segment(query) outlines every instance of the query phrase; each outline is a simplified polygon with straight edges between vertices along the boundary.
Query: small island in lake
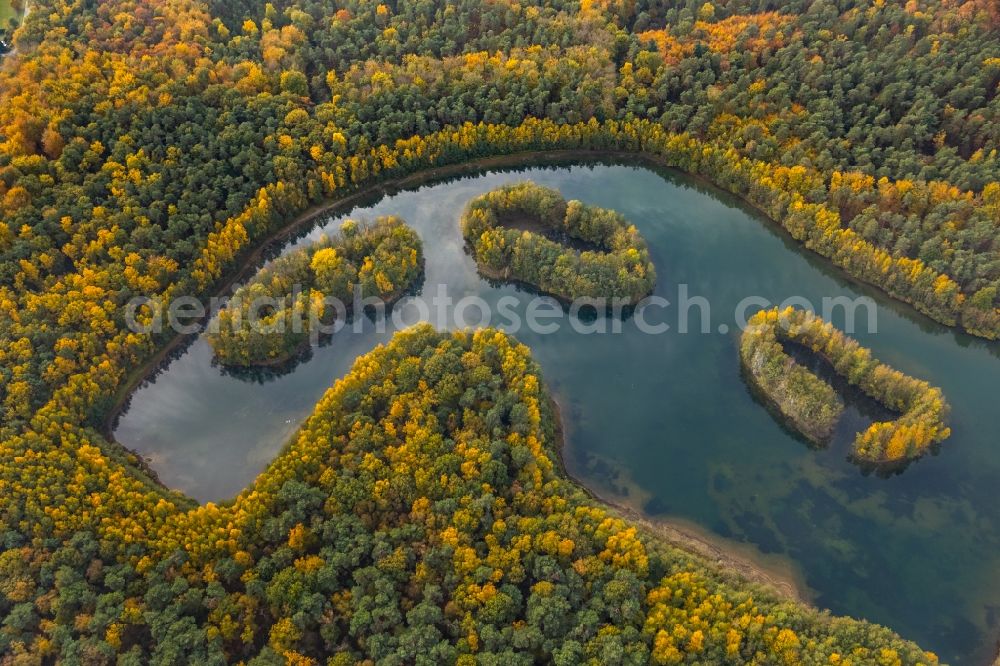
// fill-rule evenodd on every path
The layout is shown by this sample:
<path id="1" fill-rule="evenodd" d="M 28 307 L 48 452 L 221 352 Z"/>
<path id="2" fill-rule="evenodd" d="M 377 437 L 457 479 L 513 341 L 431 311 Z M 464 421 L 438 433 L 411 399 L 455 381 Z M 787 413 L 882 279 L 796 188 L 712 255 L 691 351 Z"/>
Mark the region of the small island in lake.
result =
<path id="1" fill-rule="evenodd" d="M 473 199 L 464 211 L 461 222 L 463 235 L 477 263 L 480 273 L 492 279 L 524 283 L 566 301 L 583 298 L 604 299 L 617 298 L 633 305 L 650 294 L 655 286 L 656 276 L 646 242 L 635 228 L 620 213 L 575 201 L 566 201 L 558 191 L 529 182 L 504 186 Z"/>
<path id="2" fill-rule="evenodd" d="M 329 305 L 332 298 L 343 304 L 343 314 L 351 310 L 356 294 L 364 299 L 375 298 L 388 305 L 399 299 L 418 281 L 423 271 L 423 253 L 421 239 L 400 217 L 385 216 L 366 226 L 347 220 L 336 237 L 325 236 L 308 246 L 278 258 L 237 290 L 225 309 L 220 312 L 207 337 L 219 362 L 232 366 L 273 365 L 288 361 L 308 344 L 315 325 L 319 322 L 335 319 L 339 314 Z"/>
<path id="3" fill-rule="evenodd" d="M 871 352 L 821 318 L 807 311 L 793 308 L 774 309 L 760 311 L 751 318 L 741 337 L 740 356 L 747 380 L 764 395 L 791 427 L 813 443 L 822 444 L 828 441 L 844 409 L 844 404 L 832 386 L 795 361 L 784 349 L 782 342 L 798 344 L 828 362 L 835 372 L 866 395 L 900 415 L 896 420 L 875 423 L 856 436 L 853 452 L 855 460 L 877 464 L 893 464 L 921 457 L 930 446 L 949 437 L 951 432 L 945 423 L 949 408 L 940 389 L 896 370 L 873 358 Z"/>

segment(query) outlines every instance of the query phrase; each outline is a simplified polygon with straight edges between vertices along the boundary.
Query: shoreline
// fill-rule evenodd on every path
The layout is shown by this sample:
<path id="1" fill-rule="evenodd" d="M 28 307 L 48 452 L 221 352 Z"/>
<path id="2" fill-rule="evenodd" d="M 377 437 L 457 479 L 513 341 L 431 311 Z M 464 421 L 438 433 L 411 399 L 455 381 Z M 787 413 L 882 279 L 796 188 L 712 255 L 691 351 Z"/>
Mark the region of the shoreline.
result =
<path id="1" fill-rule="evenodd" d="M 475 262 L 477 274 L 486 281 L 512 285 L 539 296 L 551 298 L 557 302 L 563 309 L 568 310 L 575 302 L 598 297 L 579 297 L 571 298 L 564 295 L 545 290 L 533 283 L 508 275 L 510 269 L 509 267 L 503 271 L 497 271 L 482 264 L 472 255 Z M 609 300 L 620 299 L 621 303 L 620 310 L 625 311 L 634 311 L 637 305 L 652 294 L 652 290 L 639 298 L 609 297 Z M 615 307 L 608 305 L 603 312 L 606 317 L 615 314 Z"/>
<path id="2" fill-rule="evenodd" d="M 717 536 L 696 523 L 675 517 L 663 518 L 652 517 L 616 497 L 612 497 L 589 486 L 581 479 L 570 472 L 565 460 L 568 440 L 558 401 L 550 393 L 549 402 L 555 429 L 554 451 L 560 474 L 593 501 L 607 508 L 610 513 L 624 519 L 639 528 L 640 532 L 702 560 L 705 565 L 715 568 L 725 576 L 735 576 L 747 582 L 765 587 L 779 598 L 795 602 L 811 609 L 820 610 L 813 604 L 811 590 L 792 567 L 781 567 L 761 561 L 761 555 L 752 544 L 741 544 Z"/>
<path id="3" fill-rule="evenodd" d="M 609 150 L 568 149 L 564 150 L 527 151 L 483 158 L 423 169 L 407 175 L 373 184 L 339 198 L 312 206 L 268 234 L 239 259 L 232 272 L 207 290 L 206 295 L 221 295 L 257 270 L 266 252 L 325 217 L 349 210 L 373 196 L 392 196 L 396 191 L 418 187 L 443 179 L 470 176 L 493 169 L 523 166 L 556 166 L 567 163 L 611 161 L 630 166 L 639 165 L 680 173 L 711 189 L 730 196 L 758 214 L 762 220 L 782 235 L 791 238 L 787 231 L 764 211 L 741 196 L 720 187 L 703 176 L 686 172 L 670 165 L 663 159 L 647 153 Z M 634 524 L 646 535 L 691 554 L 726 576 L 735 576 L 753 584 L 762 585 L 780 597 L 815 609 L 808 588 L 791 569 L 760 562 L 760 556 L 749 543 L 745 548 L 709 532 L 699 525 L 677 518 L 659 518 L 648 516 L 633 506 L 590 487 L 569 471 L 565 464 L 564 454 L 567 444 L 557 402 L 551 398 L 558 436 L 555 451 L 560 473 L 582 492 L 612 513 Z M 174 351 L 195 339 L 200 334 L 174 335 L 146 361 L 131 372 L 119 389 L 102 423 L 101 433 L 108 441 L 135 456 L 148 468 L 142 456 L 119 442 L 113 435 L 114 425 L 125 410 L 135 390 L 156 373 Z M 828 259 L 795 241 L 796 246 L 822 259 L 828 267 L 852 283 L 876 290 L 891 301 L 907 308 L 915 316 L 934 321 L 905 302 L 894 298 L 875 285 L 859 280 Z M 178 492 L 166 486 L 153 473 L 145 475 L 170 494 Z M 957 332 L 962 328 L 946 327 Z"/>
<path id="4" fill-rule="evenodd" d="M 205 293 L 204 297 L 221 296 L 256 270 L 266 250 L 275 244 L 289 239 L 298 231 L 310 226 L 323 217 L 336 214 L 340 209 L 351 208 L 372 195 L 389 196 L 396 190 L 413 188 L 441 179 L 475 174 L 484 170 L 521 165 L 533 159 L 552 162 L 571 161 L 584 159 L 617 158 L 614 154 L 582 149 L 573 150 L 529 151 L 479 159 L 424 169 L 398 178 L 376 183 L 339 198 L 324 202 L 310 207 L 260 240 L 258 244 L 239 260 L 232 273 L 213 284 Z M 173 336 L 148 359 L 128 374 L 102 421 L 100 432 L 109 442 L 118 443 L 113 434 L 113 426 L 134 391 L 159 369 L 165 359 L 185 342 L 199 334 L 178 334 Z"/>
<path id="5" fill-rule="evenodd" d="M 300 361 L 307 351 L 312 348 L 315 341 L 311 330 L 309 335 L 298 345 L 289 351 L 279 356 L 251 362 L 245 365 L 224 363 L 219 358 L 219 363 L 222 367 L 238 371 L 250 371 L 254 369 L 268 369 L 281 371 L 282 367 Z M 425 276 L 422 255 L 421 258 L 421 270 L 419 275 L 412 281 L 408 287 L 383 297 L 379 297 L 383 309 L 388 311 L 404 297 L 413 291 L 415 285 L 422 284 Z M 354 316 L 353 304 L 345 304 L 345 313 L 347 321 Z M 338 320 L 322 321 L 323 324 L 334 324 Z M 218 356 L 213 347 L 213 357 L 218 360 Z M 319 333 L 317 338 L 325 334 Z"/>
<path id="6" fill-rule="evenodd" d="M 729 195 L 756 212 L 778 232 L 788 236 L 787 231 L 745 198 L 719 187 L 703 176 L 682 171 L 656 156 L 640 152 L 580 149 L 527 151 L 483 158 L 424 169 L 399 178 L 376 183 L 339 198 L 312 206 L 266 236 L 241 259 L 233 272 L 210 288 L 207 294 L 219 296 L 256 271 L 266 251 L 327 216 L 352 208 L 371 196 L 389 196 L 399 190 L 414 188 L 443 179 L 474 175 L 490 169 L 516 167 L 536 162 L 543 166 L 555 166 L 568 162 L 612 160 L 626 165 L 641 165 L 685 174 L 704 186 Z M 566 440 L 557 402 L 551 398 L 559 440 L 555 449 L 558 464 L 564 477 L 589 497 L 617 515 L 635 524 L 646 534 L 665 542 L 703 560 L 725 574 L 738 576 L 749 582 L 764 585 L 781 597 L 812 607 L 807 586 L 789 570 L 762 563 L 748 544 L 746 553 L 740 552 L 738 543 L 730 543 L 695 524 L 675 518 L 652 518 L 634 507 L 589 487 L 567 469 L 564 458 Z M 101 434 L 109 441 L 141 459 L 138 454 L 116 440 L 112 428 L 126 408 L 133 392 L 159 370 L 170 355 L 182 345 L 194 339 L 195 335 L 175 335 L 152 356 L 130 374 L 120 389 L 102 424 Z M 879 289 L 860 281 L 826 259 L 827 266 L 852 282 Z M 175 492 L 153 475 L 153 481 L 169 492 Z M 894 300 L 910 308 L 915 315 L 925 316 L 903 302 Z"/>
<path id="7" fill-rule="evenodd" d="M 297 232 L 315 223 L 318 219 L 355 206 L 372 195 L 390 196 L 397 191 L 421 186 L 442 179 L 474 175 L 490 169 L 524 166 L 536 161 L 541 166 L 555 166 L 567 162 L 613 160 L 626 165 L 643 165 L 683 174 L 706 187 L 732 197 L 756 213 L 773 229 L 810 255 L 820 258 L 826 266 L 851 283 L 874 290 L 893 303 L 906 308 L 911 315 L 942 326 L 954 333 L 969 332 L 957 325 L 948 326 L 922 313 L 911 304 L 893 296 L 880 287 L 855 277 L 829 259 L 793 239 L 786 229 L 761 208 L 739 194 L 721 187 L 702 175 L 688 172 L 670 165 L 664 158 L 644 152 L 598 149 L 554 149 L 525 151 L 487 157 L 422 169 L 401 177 L 371 184 L 342 197 L 311 206 L 263 238 L 239 260 L 232 273 L 216 282 L 206 290 L 205 297 L 220 296 L 258 267 L 265 251 L 276 243 L 289 239 Z M 160 368 L 167 356 L 194 335 L 179 334 L 172 337 L 146 361 L 129 373 L 117 392 L 99 430 L 105 438 L 114 443 L 113 426 L 134 391 Z M 985 342 L 990 340 L 968 333 Z"/>
<path id="8" fill-rule="evenodd" d="M 577 479 L 569 476 L 573 482 L 586 489 L 595 500 L 610 507 L 628 521 L 648 533 L 670 545 L 685 551 L 720 569 L 724 574 L 737 576 L 748 582 L 766 587 L 777 596 L 815 610 L 821 610 L 813 604 L 807 586 L 788 571 L 782 571 L 777 567 L 767 565 L 755 559 L 753 545 L 747 544 L 745 553 L 735 544 L 723 543 L 723 539 L 705 530 L 695 523 L 676 518 L 656 518 L 648 516 L 633 508 L 592 492 Z"/>
<path id="9" fill-rule="evenodd" d="M 774 391 L 769 390 L 758 375 L 744 357 L 741 349 L 740 358 L 741 377 L 753 396 L 757 398 L 776 421 L 791 431 L 798 437 L 806 440 L 810 449 L 824 449 L 830 445 L 835 427 L 843 414 L 844 406 L 841 401 L 840 411 L 833 423 L 828 428 L 821 431 L 813 428 L 811 423 L 803 421 L 791 412 L 786 412 L 785 404 Z"/>

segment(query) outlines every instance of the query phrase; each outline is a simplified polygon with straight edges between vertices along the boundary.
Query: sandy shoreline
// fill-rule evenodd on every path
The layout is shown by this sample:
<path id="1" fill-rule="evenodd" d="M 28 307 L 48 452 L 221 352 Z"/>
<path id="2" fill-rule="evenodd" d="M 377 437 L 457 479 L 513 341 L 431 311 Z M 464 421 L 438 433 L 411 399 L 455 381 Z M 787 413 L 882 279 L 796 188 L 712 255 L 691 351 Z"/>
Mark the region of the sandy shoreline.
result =
<path id="1" fill-rule="evenodd" d="M 753 545 L 730 542 L 709 532 L 695 523 L 676 518 L 655 518 L 646 516 L 636 509 L 595 492 L 577 479 L 565 472 L 573 482 L 582 487 L 596 500 L 610 507 L 628 521 L 669 544 L 693 554 L 718 566 L 728 573 L 733 573 L 746 580 L 773 589 L 778 596 L 813 608 L 812 595 L 798 573 L 790 566 L 783 567 L 778 563 L 767 563 L 760 561 L 760 557 Z"/>
<path id="2" fill-rule="evenodd" d="M 586 484 L 569 470 L 564 459 L 568 443 L 567 428 L 561 416 L 561 409 L 555 396 L 550 396 L 550 402 L 556 425 L 556 440 L 553 444 L 561 474 L 582 490 L 592 499 L 639 528 L 648 535 L 687 552 L 717 567 L 725 573 L 734 575 L 746 581 L 767 587 L 780 597 L 810 607 L 815 607 L 812 602 L 812 592 L 792 562 L 786 558 L 764 556 L 752 545 L 737 542 L 720 537 L 694 522 L 674 517 L 664 518 L 650 517 L 621 498 L 600 491 Z"/>

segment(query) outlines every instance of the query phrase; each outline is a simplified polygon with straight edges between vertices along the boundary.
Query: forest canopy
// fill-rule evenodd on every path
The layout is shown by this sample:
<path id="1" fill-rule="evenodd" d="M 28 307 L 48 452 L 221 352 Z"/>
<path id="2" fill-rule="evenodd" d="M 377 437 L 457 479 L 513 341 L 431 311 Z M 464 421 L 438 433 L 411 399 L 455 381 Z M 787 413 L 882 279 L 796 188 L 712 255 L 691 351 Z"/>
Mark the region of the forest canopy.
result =
<path id="1" fill-rule="evenodd" d="M 873 358 L 871 352 L 811 312 L 790 307 L 782 310 L 776 308 L 757 312 L 749 321 L 741 336 L 740 353 L 746 376 L 780 412 L 794 428 L 816 443 L 827 441 L 843 410 L 843 403 L 831 386 L 794 360 L 783 348 L 782 342 L 796 343 L 825 360 L 846 381 L 900 416 L 892 421 L 877 421 L 856 436 L 852 455 L 858 460 L 875 464 L 896 463 L 920 457 L 933 445 L 947 439 L 951 433 L 945 422 L 950 409 L 940 389 L 896 370 Z"/>
<path id="2" fill-rule="evenodd" d="M 224 364 L 238 366 L 282 363 L 309 344 L 319 325 L 351 314 L 355 303 L 377 301 L 384 306 L 390 305 L 415 285 L 423 271 L 423 245 L 416 233 L 398 216 L 379 217 L 370 225 L 359 225 L 355 220 L 346 220 L 335 238 L 327 236 L 277 259 L 237 290 L 212 326 L 208 338 L 217 358 Z"/>
<path id="3" fill-rule="evenodd" d="M 211 505 L 166 519 L 155 537 L 121 561 L 109 556 L 103 541 L 83 531 L 39 558 L 25 538 L 6 532 L 9 549 L 0 559 L 6 620 L 0 638 L 4 651 L 86 655 L 92 661 L 110 661 L 118 653 L 129 663 L 221 662 L 255 658 L 252 663 L 420 662 L 530 664 L 547 654 L 557 663 L 785 663 L 820 662 L 936 664 L 936 658 L 882 628 L 851 620 L 837 620 L 733 579 L 709 565 L 646 534 L 593 501 L 559 471 L 554 406 L 527 348 L 499 331 L 439 333 L 426 324 L 397 334 L 391 342 L 358 359 L 350 373 L 331 388 L 279 458 L 230 506 Z"/>
<path id="4" fill-rule="evenodd" d="M 282 453 L 252 489 L 226 507 L 202 506 L 157 484 L 134 456 L 103 436 L 99 427 L 134 375 L 169 342 L 166 336 L 128 331 L 121 310 L 131 298 L 211 294 L 271 234 L 311 207 L 424 169 L 492 155 L 561 149 L 638 152 L 712 181 L 760 207 L 807 248 L 935 319 L 985 337 L 1000 338 L 1000 148 L 998 10 L 987 0 L 807 0 L 766 7 L 752 0 L 480 2 L 105 0 L 101 2 L 31 1 L 31 12 L 12 36 L 15 53 L 0 60 L 0 555 L 0 651 L 19 659 L 172 664 L 184 659 L 304 659 L 334 647 L 348 659 L 436 649 L 442 661 L 468 654 L 504 662 L 544 654 L 556 661 L 773 662 L 933 663 L 934 659 L 884 630 L 753 597 L 737 583 L 722 591 L 705 562 L 651 558 L 656 545 L 588 500 L 578 500 L 533 448 L 552 445 L 532 420 L 531 403 L 501 396 L 503 361 L 463 341 L 434 361 L 440 342 L 425 332 L 362 361 L 296 439 L 320 446 L 307 460 Z M 410 386 L 430 381 L 443 406 L 422 404 Z M 357 442 L 334 418 L 359 414 Z M 503 474 L 532 481 L 531 492 L 514 493 Z M 403 412 L 381 422 L 397 396 Z M 443 477 L 424 474 L 437 463 L 448 468 Z M 516 366 L 525 356 L 503 348 Z"/>
<path id="5" fill-rule="evenodd" d="M 633 305 L 653 291 L 656 276 L 646 243 L 634 226 L 629 224 L 621 214 L 577 201 L 566 201 L 558 191 L 529 182 L 504 186 L 473 199 L 466 207 L 461 217 L 462 233 L 482 273 L 493 279 L 510 280 L 531 285 L 542 292 L 554 295 L 566 301 L 585 298 L 610 300 L 616 298 Z M 586 244 L 585 250 L 567 247 L 565 240 Z"/>

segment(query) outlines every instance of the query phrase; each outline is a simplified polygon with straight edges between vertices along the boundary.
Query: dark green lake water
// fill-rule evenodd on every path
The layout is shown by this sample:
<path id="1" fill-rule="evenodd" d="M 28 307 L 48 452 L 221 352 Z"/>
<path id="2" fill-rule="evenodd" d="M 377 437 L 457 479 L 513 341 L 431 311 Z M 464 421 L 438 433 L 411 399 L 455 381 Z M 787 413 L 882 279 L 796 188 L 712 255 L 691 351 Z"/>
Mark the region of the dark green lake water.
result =
<path id="1" fill-rule="evenodd" d="M 397 213 L 423 236 L 427 261 L 425 295 L 446 284 L 453 299 L 478 295 L 491 304 L 508 295 L 525 305 L 532 296 L 510 286 L 494 288 L 478 277 L 473 262 L 464 252 L 457 219 L 468 199 L 505 183 L 528 178 L 560 190 L 565 196 L 623 212 L 641 231 L 649 243 L 658 272 L 657 294 L 676 303 L 679 283 L 711 303 L 711 334 L 677 333 L 677 308 L 647 310 L 647 321 L 671 323 L 673 330 L 657 336 L 640 332 L 634 319 L 623 322 L 621 334 L 581 334 L 564 320 L 558 333 L 544 335 L 521 329 L 516 336 L 531 347 L 567 423 L 566 462 L 570 472 L 601 494 L 616 496 L 653 516 L 685 520 L 726 539 L 752 544 L 760 553 L 792 561 L 820 607 L 887 625 L 952 663 L 985 663 L 997 637 L 1000 606 L 1000 437 L 1000 348 L 940 326 L 848 280 L 822 260 L 806 253 L 761 217 L 733 199 L 684 176 L 631 166 L 597 164 L 486 173 L 401 192 L 327 220 L 308 233 L 309 240 L 343 221 Z M 751 395 L 740 376 L 734 312 L 745 296 L 761 296 L 776 304 L 793 295 L 819 305 L 823 297 L 873 297 L 877 304 L 877 334 L 862 326 L 853 335 L 889 365 L 941 387 L 952 405 L 953 436 L 934 454 L 889 477 L 864 472 L 846 460 L 851 428 L 845 424 L 831 448 L 814 451 L 785 431 Z M 205 502 L 229 499 L 252 480 L 285 443 L 331 383 L 348 370 L 356 357 L 391 337 L 391 331 L 358 334 L 344 330 L 288 374 L 279 377 L 235 378 L 213 365 L 209 345 L 199 337 L 136 392 L 114 431 L 118 441 L 148 457 L 163 482 Z M 865 423 L 865 407 L 850 409 L 851 426 Z M 693 329 L 699 329 L 698 309 L 693 309 Z"/>

